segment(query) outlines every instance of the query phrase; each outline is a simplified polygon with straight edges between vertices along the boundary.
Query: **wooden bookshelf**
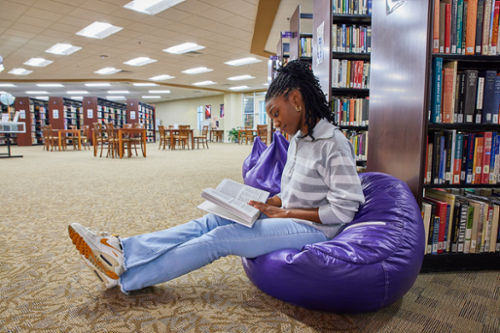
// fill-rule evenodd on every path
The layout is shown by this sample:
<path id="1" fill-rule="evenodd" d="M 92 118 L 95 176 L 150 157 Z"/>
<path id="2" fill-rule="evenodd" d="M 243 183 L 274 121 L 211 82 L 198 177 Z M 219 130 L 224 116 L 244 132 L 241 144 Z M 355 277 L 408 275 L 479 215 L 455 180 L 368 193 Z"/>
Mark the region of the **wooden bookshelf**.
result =
<path id="1" fill-rule="evenodd" d="M 313 36 L 311 32 L 304 32 L 301 28 L 301 20 L 309 20 L 313 19 L 313 14 L 309 13 L 301 13 L 301 7 L 299 4 L 290 19 L 290 32 L 292 33 L 292 37 L 290 39 L 290 60 L 294 60 L 299 59 L 305 61 L 312 62 L 312 56 L 303 56 L 302 48 L 301 43 L 301 39 L 313 39 Z"/>
<path id="2" fill-rule="evenodd" d="M 426 188 L 466 188 L 470 185 L 428 184 L 424 185 L 427 135 L 429 130 L 452 129 L 471 131 L 491 129 L 499 130 L 499 127 L 488 125 L 456 124 L 431 124 L 428 119 L 431 96 L 430 86 L 432 65 L 433 17 L 434 0 L 407 1 L 389 15 L 386 11 L 386 3 L 382 1 L 373 1 L 372 34 L 370 109 L 370 134 L 368 162 L 368 171 L 390 174 L 406 182 L 420 205 Z M 435 271 L 477 270 L 485 269 L 492 270 L 500 269 L 500 253 L 447 253 L 425 256 L 422 268 L 422 272 Z M 446 55 L 445 59 L 473 62 L 477 59 L 477 65 L 499 69 L 498 61 L 486 62 L 483 56 Z M 478 185 L 478 187 L 489 187 L 489 185 Z"/>
<path id="3" fill-rule="evenodd" d="M 25 116 L 24 119 L 20 116 L 18 120 L 20 122 L 25 122 L 26 133 L 18 133 L 15 139 L 15 143 L 19 146 L 30 146 L 33 144 L 31 131 L 32 127 L 32 120 L 30 110 L 30 101 L 29 97 L 17 97 L 14 104 L 16 112 L 23 112 Z"/>

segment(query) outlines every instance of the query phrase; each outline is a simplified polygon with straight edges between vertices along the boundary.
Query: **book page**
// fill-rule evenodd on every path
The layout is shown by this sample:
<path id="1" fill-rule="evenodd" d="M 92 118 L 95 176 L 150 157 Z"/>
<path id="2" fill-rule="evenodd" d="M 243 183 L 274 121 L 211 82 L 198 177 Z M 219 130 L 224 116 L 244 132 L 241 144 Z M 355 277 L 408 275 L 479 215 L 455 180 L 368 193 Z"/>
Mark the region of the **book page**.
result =
<path id="1" fill-rule="evenodd" d="M 218 205 L 208 201 L 205 201 L 196 208 L 198 208 L 208 212 L 233 221 L 237 223 L 241 224 L 247 227 L 251 228 L 256 220 L 256 218 L 249 222 L 244 220 L 232 213 Z"/>
<path id="2" fill-rule="evenodd" d="M 269 193 L 265 191 L 248 186 L 228 179 L 224 179 L 217 187 L 216 190 L 222 193 L 245 203 L 247 203 L 251 200 L 263 202 L 266 203 Z"/>
<path id="3" fill-rule="evenodd" d="M 249 205 L 245 202 L 235 199 L 231 196 L 213 189 L 206 189 L 201 193 L 203 198 L 221 206 L 232 212 L 237 215 L 243 218 L 252 217 L 260 212 L 259 210 Z"/>

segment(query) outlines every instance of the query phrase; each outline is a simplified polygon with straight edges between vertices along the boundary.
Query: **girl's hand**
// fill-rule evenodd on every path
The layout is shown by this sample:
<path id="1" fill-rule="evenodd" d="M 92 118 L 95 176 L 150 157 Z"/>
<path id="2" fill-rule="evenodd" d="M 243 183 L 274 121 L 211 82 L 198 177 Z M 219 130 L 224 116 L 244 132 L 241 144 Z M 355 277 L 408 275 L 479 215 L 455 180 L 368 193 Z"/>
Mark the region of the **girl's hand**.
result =
<path id="1" fill-rule="evenodd" d="M 259 210 L 263 213 L 270 218 L 283 218 L 287 217 L 288 210 L 284 209 L 272 205 L 264 204 L 266 203 L 251 200 L 248 204 L 254 207 Z"/>

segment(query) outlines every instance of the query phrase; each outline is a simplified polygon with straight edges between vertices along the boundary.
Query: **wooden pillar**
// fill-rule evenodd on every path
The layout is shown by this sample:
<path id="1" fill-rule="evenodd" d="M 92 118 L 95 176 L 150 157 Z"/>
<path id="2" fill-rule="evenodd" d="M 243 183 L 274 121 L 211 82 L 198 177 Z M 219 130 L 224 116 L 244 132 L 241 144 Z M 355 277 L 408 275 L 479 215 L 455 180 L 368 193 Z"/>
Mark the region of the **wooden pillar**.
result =
<path id="1" fill-rule="evenodd" d="M 139 123 L 139 103 L 138 99 L 127 99 L 127 124 L 132 124 Z"/>
<path id="2" fill-rule="evenodd" d="M 82 101 L 83 113 L 84 116 L 83 121 L 83 125 L 88 125 L 90 128 L 92 134 L 93 128 L 93 124 L 97 122 L 98 122 L 97 111 L 97 97 L 84 97 Z M 93 143 L 93 135 L 90 135 L 90 136 L 89 140 L 92 145 Z"/>
<path id="3" fill-rule="evenodd" d="M 49 123 L 52 127 L 52 129 L 65 129 L 64 124 L 64 105 L 63 98 L 61 97 L 49 97 L 49 106 L 48 104 L 49 112 Z"/>
<path id="4" fill-rule="evenodd" d="M 18 121 L 25 123 L 26 133 L 17 133 L 17 146 L 32 146 L 32 122 L 30 108 L 30 101 L 29 97 L 17 97 L 15 101 L 15 112 L 19 111 L 20 115 Z M 24 119 L 22 118 L 24 113 Z"/>

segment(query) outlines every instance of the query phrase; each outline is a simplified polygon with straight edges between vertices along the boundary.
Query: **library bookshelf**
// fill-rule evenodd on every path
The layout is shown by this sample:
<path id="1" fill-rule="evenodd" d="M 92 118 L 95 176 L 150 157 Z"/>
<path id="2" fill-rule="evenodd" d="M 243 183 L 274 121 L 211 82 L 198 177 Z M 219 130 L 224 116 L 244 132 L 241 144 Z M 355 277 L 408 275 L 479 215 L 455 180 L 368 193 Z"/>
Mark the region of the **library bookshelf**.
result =
<path id="1" fill-rule="evenodd" d="M 452 63 L 459 71 L 468 69 L 485 70 L 500 70 L 498 56 L 485 56 L 433 53 L 434 31 L 434 1 L 429 0 L 406 2 L 392 12 L 388 13 L 385 1 L 373 1 L 370 106 L 370 135 L 367 171 L 387 173 L 405 181 L 421 206 L 427 189 L 452 189 L 459 191 L 468 188 L 499 188 L 500 184 L 454 184 L 449 181 L 428 181 L 426 169 L 428 165 L 428 137 L 438 131 L 451 131 L 457 133 L 476 133 L 488 131 L 500 131 L 499 124 L 458 123 L 454 122 L 444 124 L 433 120 L 431 110 L 436 100 L 432 96 L 437 83 L 433 81 L 433 64 L 436 58 L 442 58 L 445 63 Z M 492 270 L 500 269 L 500 252 L 453 253 L 443 251 L 443 253 L 425 255 L 421 271 Z"/>

